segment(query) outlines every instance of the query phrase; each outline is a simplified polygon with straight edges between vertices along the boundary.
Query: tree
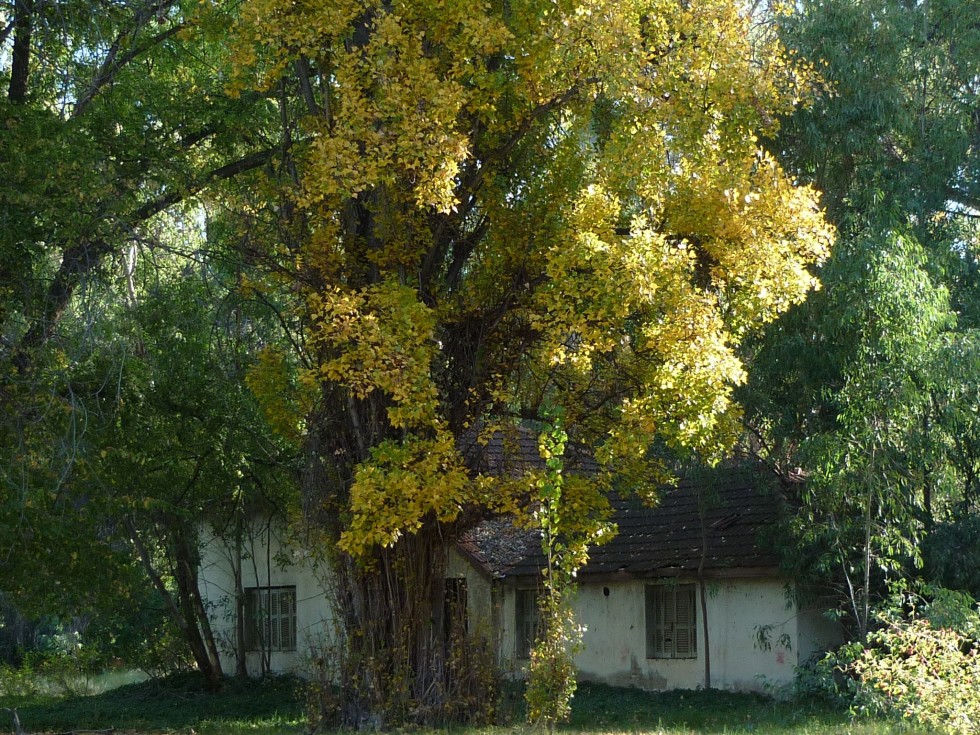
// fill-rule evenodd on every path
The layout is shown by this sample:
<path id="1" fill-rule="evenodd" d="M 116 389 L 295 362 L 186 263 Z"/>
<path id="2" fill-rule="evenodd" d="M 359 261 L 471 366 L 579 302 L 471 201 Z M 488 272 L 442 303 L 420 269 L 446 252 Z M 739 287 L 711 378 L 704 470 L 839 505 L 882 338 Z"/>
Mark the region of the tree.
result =
<path id="1" fill-rule="evenodd" d="M 867 635 L 872 605 L 887 579 L 916 573 L 920 541 L 968 493 L 970 468 L 976 466 L 968 404 L 980 381 L 970 348 L 976 323 L 975 193 L 977 189 L 977 38 L 968 3 L 953 2 L 913 3 L 872 1 L 803 3 L 780 23 L 784 42 L 820 68 L 827 88 L 814 105 L 789 117 L 770 146 L 787 167 L 821 190 L 840 239 L 819 274 L 825 290 L 772 324 L 752 351 L 755 368 L 744 396 L 752 441 L 783 479 L 799 510 L 790 552 L 798 572 L 808 569 L 837 587 L 858 637 Z"/>
<path id="2" fill-rule="evenodd" d="M 811 189 L 796 187 L 759 143 L 809 90 L 813 75 L 730 3 L 546 2 L 327 2 L 310 5 L 254 0 L 243 5 L 236 33 L 237 89 L 277 90 L 283 138 L 293 142 L 272 204 L 284 236 L 260 254 L 271 274 L 257 289 L 287 288 L 303 299 L 302 383 L 314 389 L 305 408 L 304 500 L 342 581 L 339 605 L 353 665 L 345 675 L 348 721 L 385 717 L 435 720 L 445 711 L 443 652 L 426 628 L 443 545 L 461 528 L 490 512 L 530 513 L 538 478 L 493 477 L 469 471 L 463 455 L 478 452 L 481 440 L 515 422 L 540 420 L 543 405 L 563 405 L 570 444 L 595 453 L 600 469 L 593 481 L 563 486 L 566 529 L 602 521 L 605 491 L 615 484 L 650 495 L 667 470 L 645 451 L 655 438 L 673 449 L 715 455 L 728 445 L 737 423 L 731 391 L 745 376 L 734 348 L 747 333 L 804 297 L 815 281 L 807 267 L 825 254 L 830 236 Z"/>
<path id="3" fill-rule="evenodd" d="M 296 453 L 273 436 L 244 380 L 265 341 L 279 337 L 265 305 L 243 299 L 235 290 L 240 273 L 220 259 L 220 242 L 205 244 L 186 232 L 166 240 L 194 251 L 199 262 L 193 267 L 162 251 L 125 275 L 124 300 L 115 300 L 112 286 L 88 294 L 89 308 L 98 303 L 97 317 L 68 309 L 59 328 L 60 342 L 68 356 L 49 395 L 64 410 L 52 413 L 77 429 L 73 434 L 50 417 L 38 422 L 46 435 L 59 437 L 69 456 L 53 466 L 61 475 L 55 478 L 50 467 L 38 466 L 27 480 L 15 519 L 27 533 L 5 533 L 4 586 L 33 611 L 70 613 L 93 609 L 104 618 L 121 609 L 123 619 L 151 597 L 163 608 L 211 688 L 219 688 L 223 673 L 209 619 L 215 612 L 206 608 L 198 587 L 203 521 L 211 521 L 211 536 L 234 543 L 252 515 L 260 511 L 284 515 L 296 485 L 289 466 Z M 244 631 L 244 589 L 230 600 Z M 39 590 L 36 580 L 41 573 L 54 584 Z M 239 662 L 244 662 L 244 645 L 239 639 Z"/>
<path id="4" fill-rule="evenodd" d="M 228 23 L 225 7 L 174 0 L 68 1 L 3 0 L 0 4 L 0 128 L 0 327 L 0 561 L 5 589 L 50 611 L 123 597 L 145 582 L 126 544 L 118 490 L 132 479 L 112 472 L 142 472 L 155 447 L 134 447 L 134 424 L 176 455 L 165 464 L 185 481 L 189 457 L 181 454 L 195 424 L 177 421 L 179 412 L 150 388 L 163 385 L 162 354 L 145 351 L 154 342 L 134 327 L 136 303 L 146 295 L 140 285 L 144 265 L 162 258 L 173 269 L 172 252 L 198 261 L 203 255 L 180 234 L 196 230 L 205 217 L 199 205 L 239 177 L 271 163 L 275 141 L 264 138 L 269 106 L 256 94 L 234 99 L 225 93 L 229 54 L 217 31 Z M 214 354 L 215 344 L 203 339 L 193 343 L 203 350 L 179 365 L 209 415 L 208 442 L 183 450 L 241 449 L 242 434 L 221 423 L 247 415 L 239 394 L 218 392 L 221 374 L 241 376 L 247 358 L 235 369 Z M 172 533 L 192 512 L 183 505 L 169 517 L 169 533 L 150 537 L 189 557 L 183 565 L 192 576 L 196 541 Z M 156 518 L 138 498 L 135 539 L 158 527 L 167 512 L 155 505 Z M 214 461 L 195 476 L 201 481 L 226 480 L 231 471 Z M 41 570 L 49 571 L 56 584 L 43 601 L 35 581 Z M 151 474 L 153 501 L 163 502 L 162 490 L 174 490 Z M 198 312 L 199 326 L 214 325 L 207 309 Z M 197 593 L 190 578 L 185 590 L 188 601 Z M 176 426 L 186 430 L 162 435 L 156 431 Z M 159 561 L 155 544 L 147 545 L 148 555 Z M 198 371 L 216 370 L 206 381 Z"/>

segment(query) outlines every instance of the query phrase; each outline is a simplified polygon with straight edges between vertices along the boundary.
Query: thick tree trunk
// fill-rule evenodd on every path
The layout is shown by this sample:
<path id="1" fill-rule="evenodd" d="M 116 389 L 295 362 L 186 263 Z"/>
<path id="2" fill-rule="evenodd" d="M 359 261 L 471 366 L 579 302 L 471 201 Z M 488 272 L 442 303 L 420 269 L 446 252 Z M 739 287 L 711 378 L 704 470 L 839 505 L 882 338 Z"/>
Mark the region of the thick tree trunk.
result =
<path id="1" fill-rule="evenodd" d="M 446 616 L 446 546 L 439 528 L 431 526 L 401 539 L 391 548 L 378 551 L 367 566 L 344 556 L 336 562 L 338 576 L 335 602 L 344 638 L 340 653 L 337 674 L 343 684 L 340 705 L 343 725 L 380 729 L 402 723 L 432 725 L 489 719 L 494 693 L 493 651 L 465 636 L 463 623 L 454 630 Z"/>
<path id="2" fill-rule="evenodd" d="M 11 75 L 8 88 L 8 99 L 15 104 L 22 104 L 27 101 L 30 62 L 31 56 L 31 40 L 34 22 L 35 0 L 15 0 L 14 40 L 11 55 Z"/>
<path id="3" fill-rule="evenodd" d="M 437 546 L 434 534 L 424 532 L 405 537 L 392 548 L 379 551 L 373 561 L 373 568 L 365 568 L 347 557 L 340 562 L 341 592 L 338 602 L 347 637 L 347 672 L 342 717 L 348 725 L 384 727 L 390 722 L 412 721 L 425 722 L 441 719 L 439 710 L 445 706 L 445 651 L 441 640 L 436 640 L 432 624 L 434 582 L 444 575 L 444 552 Z"/>

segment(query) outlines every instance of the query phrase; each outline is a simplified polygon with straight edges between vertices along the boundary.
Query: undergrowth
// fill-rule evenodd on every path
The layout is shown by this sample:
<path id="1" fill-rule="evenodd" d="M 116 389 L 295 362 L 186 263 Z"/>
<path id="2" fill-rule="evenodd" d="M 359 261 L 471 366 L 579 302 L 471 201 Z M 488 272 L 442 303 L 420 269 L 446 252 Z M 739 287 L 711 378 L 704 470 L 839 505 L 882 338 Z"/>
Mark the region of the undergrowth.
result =
<path id="1" fill-rule="evenodd" d="M 297 735 L 305 732 L 303 682 L 289 676 L 250 681 L 228 680 L 220 694 L 205 693 L 202 680 L 194 675 L 178 675 L 162 680 L 142 682 L 92 696 L 56 698 L 52 696 L 2 697 L 0 707 L 17 707 L 25 732 L 38 733 L 111 728 L 132 733 L 161 733 L 187 735 Z M 654 693 L 583 683 L 573 699 L 571 721 L 558 727 L 559 731 L 600 735 L 728 735 L 738 733 L 757 735 L 882 735 L 925 732 L 893 721 L 869 718 L 853 721 L 845 712 L 821 706 L 779 701 L 760 695 L 738 694 L 716 691 L 693 691 Z M 528 735 L 536 731 L 522 724 L 521 699 L 516 693 L 509 699 L 514 710 L 504 714 L 503 724 L 493 727 L 454 727 L 439 731 L 412 729 L 415 733 L 463 735 Z M 9 724 L 0 720 L 0 734 L 9 730 Z"/>
<path id="2" fill-rule="evenodd" d="M 180 674 L 161 679 L 132 684 L 91 696 L 56 697 L 52 696 L 6 697 L 2 706 L 17 708 L 22 725 L 27 732 L 60 732 L 73 730 L 114 728 L 121 730 L 156 732 L 188 731 L 192 728 L 199 733 L 211 731 L 230 732 L 264 730 L 277 733 L 300 730 L 303 719 L 303 682 L 293 677 L 275 677 L 259 680 L 227 680 L 222 691 L 216 694 L 205 692 L 203 678 L 195 674 Z M 0 725 L 0 732 L 8 729 Z"/>

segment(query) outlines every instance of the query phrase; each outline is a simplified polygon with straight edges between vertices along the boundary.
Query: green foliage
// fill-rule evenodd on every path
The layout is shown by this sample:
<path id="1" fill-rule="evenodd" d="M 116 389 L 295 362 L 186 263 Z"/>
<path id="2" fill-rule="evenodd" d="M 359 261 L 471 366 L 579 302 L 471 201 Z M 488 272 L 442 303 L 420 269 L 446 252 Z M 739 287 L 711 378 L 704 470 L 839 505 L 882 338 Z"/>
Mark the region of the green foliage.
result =
<path id="1" fill-rule="evenodd" d="M 836 707 L 845 708 L 863 716 L 883 716 L 911 722 L 913 727 L 957 734 L 976 732 L 975 714 L 980 703 L 980 661 L 977 647 L 980 619 L 976 601 L 964 593 L 919 584 L 918 592 L 897 594 L 885 610 L 874 615 L 875 629 L 869 633 L 866 642 L 852 641 L 831 652 L 797 678 L 799 696 L 821 699 Z"/>
<path id="2" fill-rule="evenodd" d="M 49 649 L 28 651 L 16 667 L 5 664 L 0 665 L 0 695 L 7 697 L 28 697 L 43 693 L 56 696 L 80 696 L 92 693 L 93 678 L 99 670 L 101 664 L 99 652 L 95 648 L 83 646 L 78 636 L 70 634 L 55 642 Z"/>
<path id="3" fill-rule="evenodd" d="M 977 731 L 976 714 L 980 708 L 980 662 L 975 639 L 965 637 L 952 629 L 935 627 L 926 619 L 915 618 L 906 621 L 894 620 L 869 636 L 868 647 L 849 667 L 860 682 L 856 704 L 857 708 L 905 718 L 952 735 L 970 735 Z"/>
<path id="4" fill-rule="evenodd" d="M 539 453 L 544 461 L 545 470 L 534 482 L 533 496 L 536 503 L 534 518 L 542 533 L 542 547 L 547 563 L 543 571 L 544 590 L 538 601 L 540 627 L 538 637 L 531 649 L 525 698 L 528 705 L 527 717 L 531 723 L 546 725 L 552 732 L 556 724 L 569 716 L 571 701 L 577 686 L 574 657 L 581 646 L 583 628 L 576 623 L 570 601 L 575 589 L 574 581 L 576 573 L 587 562 L 589 549 L 609 533 L 602 504 L 575 508 L 573 496 L 565 495 L 564 456 L 568 437 L 562 426 L 564 412 L 559 408 L 549 412 L 550 422 L 539 435 Z"/>
<path id="5" fill-rule="evenodd" d="M 928 578 L 947 588 L 965 591 L 975 597 L 980 597 L 980 516 L 971 513 L 959 518 L 955 518 L 934 527 L 923 544 L 924 570 Z"/>
<path id="6" fill-rule="evenodd" d="M 146 732 L 186 732 L 189 728 L 203 735 L 280 735 L 305 731 L 302 713 L 302 682 L 286 677 L 228 683 L 220 694 L 205 693 L 200 677 L 186 676 L 126 686 L 90 697 L 7 699 L 3 702 L 17 707 L 24 725 L 31 731 L 66 731 L 72 728 L 110 728 Z M 775 701 L 765 696 L 714 691 L 649 692 L 583 683 L 577 692 L 570 723 L 561 731 L 597 735 L 626 735 L 639 732 L 656 732 L 665 735 L 718 735 L 738 733 L 757 735 L 884 735 L 923 731 L 883 719 L 869 717 L 853 720 L 844 709 L 833 709 L 807 702 Z M 430 733 L 453 732 L 465 735 L 519 735 L 527 729 L 523 726 L 471 727 L 421 731 Z M 322 728 L 321 733 L 341 733 L 346 731 Z"/>
<path id="7" fill-rule="evenodd" d="M 152 326 L 143 302 L 156 277 L 162 294 L 181 276 L 193 276 L 206 269 L 184 265 L 205 260 L 196 237 L 204 210 L 190 211 L 181 207 L 236 174 L 254 169 L 268 158 L 241 136 L 258 128 L 254 100 L 233 100 L 222 93 L 226 46 L 202 33 L 206 18 L 221 18 L 225 8 L 175 0 L 157 3 L 68 1 L 60 4 L 3 2 L 3 51 L 0 58 L 0 255 L 0 568 L 4 589 L 28 615 L 106 611 L 106 617 L 139 616 L 133 601 L 142 600 L 148 583 L 128 544 L 124 515 L 148 500 L 132 487 L 147 470 L 151 452 L 127 452 L 142 441 L 155 442 L 168 432 L 146 408 L 167 409 L 143 400 L 143 389 L 162 378 L 149 367 Z M 184 349 L 183 379 L 198 369 L 222 377 L 214 362 L 206 366 Z M 10 41 L 26 41 L 23 65 L 11 52 Z M 184 388 L 200 389 L 202 380 L 169 385 L 174 397 Z M 25 90 L 15 95 L 12 81 L 22 71 Z M 176 482 L 192 459 L 172 465 Z M 204 331 L 209 320 L 194 318 L 193 323 Z M 218 289 L 204 298 L 222 301 Z"/>
<path id="8" fill-rule="evenodd" d="M 43 683 L 32 669 L 27 666 L 13 666 L 4 662 L 0 667 L 0 696 L 11 699 L 32 698 L 41 693 Z"/>
<path id="9" fill-rule="evenodd" d="M 577 688 L 574 656 L 581 647 L 583 628 L 576 621 L 567 599 L 568 589 L 561 597 L 544 592 L 539 603 L 539 609 L 543 630 L 531 649 L 525 698 L 528 706 L 527 716 L 530 723 L 546 725 L 551 732 L 557 723 L 566 720 L 571 712 L 571 702 Z"/>
<path id="10" fill-rule="evenodd" d="M 252 732 L 261 728 L 270 733 L 301 730 L 303 682 L 291 677 L 277 677 L 255 680 L 227 680 L 220 694 L 207 693 L 205 680 L 196 673 L 125 685 L 93 696 L 39 697 L 8 701 L 18 708 L 22 723 L 28 731 L 64 731 L 89 728 L 94 729 L 114 727 L 121 730 L 157 732 L 185 731 L 192 728 L 199 732 Z"/>
<path id="11" fill-rule="evenodd" d="M 929 574 L 941 574 L 943 541 L 921 541 L 975 505 L 980 426 L 974 409 L 980 380 L 974 334 L 978 290 L 975 210 L 978 162 L 973 120 L 980 100 L 976 86 L 979 39 L 967 20 L 969 2 L 904 3 L 894 0 L 800 2 L 780 23 L 781 38 L 820 69 L 826 86 L 814 104 L 786 118 L 773 148 L 786 166 L 824 192 L 824 205 L 839 234 L 831 259 L 818 270 L 824 289 L 771 326 L 752 352 L 754 367 L 744 397 L 747 423 L 756 437 L 752 443 L 782 475 L 793 507 L 799 510 L 785 546 L 793 575 L 837 596 L 847 621 L 859 637 L 869 632 L 873 607 L 886 596 L 889 579 L 916 574 L 922 548 L 932 555 Z"/>

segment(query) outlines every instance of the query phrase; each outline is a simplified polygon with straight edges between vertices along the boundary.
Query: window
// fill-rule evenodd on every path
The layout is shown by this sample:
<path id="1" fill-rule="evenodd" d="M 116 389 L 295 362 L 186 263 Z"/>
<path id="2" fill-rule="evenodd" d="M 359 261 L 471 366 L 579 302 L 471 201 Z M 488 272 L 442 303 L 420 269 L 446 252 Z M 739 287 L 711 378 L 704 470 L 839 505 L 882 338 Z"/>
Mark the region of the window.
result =
<path id="1" fill-rule="evenodd" d="M 252 651 L 264 650 L 275 651 L 292 651 L 296 649 L 296 586 L 247 588 L 245 608 L 246 624 L 246 649 Z"/>
<path id="2" fill-rule="evenodd" d="M 652 585 L 646 587 L 646 636 L 647 658 L 697 658 L 696 604 L 695 585 Z"/>
<path id="3" fill-rule="evenodd" d="M 530 658 L 530 652 L 538 633 L 539 619 L 537 600 L 539 592 L 535 589 L 516 589 L 515 610 L 516 656 L 520 659 L 526 659 Z"/>

